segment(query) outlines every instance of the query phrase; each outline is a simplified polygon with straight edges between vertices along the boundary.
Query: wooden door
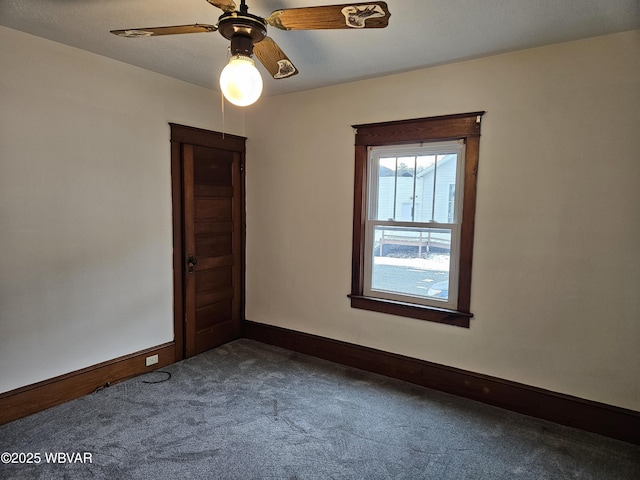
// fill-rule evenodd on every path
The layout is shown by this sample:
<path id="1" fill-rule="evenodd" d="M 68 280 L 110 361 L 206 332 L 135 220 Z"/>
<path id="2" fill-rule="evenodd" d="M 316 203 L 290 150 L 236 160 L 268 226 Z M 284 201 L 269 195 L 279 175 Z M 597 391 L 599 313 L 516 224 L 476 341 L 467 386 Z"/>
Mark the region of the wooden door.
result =
<path id="1" fill-rule="evenodd" d="M 244 186 L 243 178 L 244 138 L 239 149 L 238 139 L 228 135 L 221 137 L 213 132 L 204 133 L 196 129 L 199 135 L 195 138 L 184 138 L 179 142 L 174 141 L 174 131 L 178 126 L 172 125 L 173 154 L 180 156 L 180 181 L 174 177 L 174 189 L 181 189 L 180 222 L 181 238 L 180 263 L 182 291 L 181 322 L 176 321 L 176 343 L 178 343 L 178 330 L 182 330 L 183 358 L 189 357 L 239 337 L 244 305 Z M 174 230 L 176 227 L 176 208 L 174 191 Z M 174 270 L 177 266 L 176 252 L 174 252 Z M 202 135 L 209 138 L 204 142 Z"/>

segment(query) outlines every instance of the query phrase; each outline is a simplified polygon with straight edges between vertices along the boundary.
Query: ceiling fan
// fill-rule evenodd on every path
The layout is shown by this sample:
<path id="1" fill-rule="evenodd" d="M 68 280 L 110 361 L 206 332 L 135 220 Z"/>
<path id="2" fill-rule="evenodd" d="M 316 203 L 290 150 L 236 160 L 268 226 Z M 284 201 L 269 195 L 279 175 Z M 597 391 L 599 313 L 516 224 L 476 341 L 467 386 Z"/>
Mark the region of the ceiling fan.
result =
<path id="1" fill-rule="evenodd" d="M 267 25 L 284 30 L 346 29 L 381 28 L 387 27 L 390 14 L 385 1 L 368 1 L 357 3 L 276 10 L 265 18 L 249 13 L 245 0 L 241 0 L 239 8 L 233 0 L 206 0 L 212 5 L 221 9 L 224 13 L 220 16 L 216 25 L 200 24 L 114 30 L 110 33 L 125 37 L 135 38 L 155 36 L 219 31 L 221 35 L 231 42 L 230 50 L 231 58 L 221 77 L 221 88 L 226 98 L 236 105 L 245 106 L 255 102 L 260 96 L 262 89 L 262 80 L 251 58 L 254 53 L 274 79 L 285 79 L 297 74 L 298 70 L 274 40 L 267 36 Z M 236 76 L 232 75 L 232 70 L 241 70 Z M 253 95 L 244 95 L 248 90 L 253 90 Z"/>

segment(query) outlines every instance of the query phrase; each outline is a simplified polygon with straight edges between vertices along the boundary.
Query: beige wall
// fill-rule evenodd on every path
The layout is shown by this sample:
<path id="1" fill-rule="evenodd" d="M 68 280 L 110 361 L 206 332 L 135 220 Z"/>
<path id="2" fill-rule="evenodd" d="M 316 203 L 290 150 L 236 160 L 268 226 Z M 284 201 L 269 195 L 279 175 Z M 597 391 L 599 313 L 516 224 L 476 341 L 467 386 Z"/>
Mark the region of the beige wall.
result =
<path id="1" fill-rule="evenodd" d="M 171 199 L 170 178 L 170 121 L 221 131 L 222 125 L 218 96 L 211 91 L 102 57 L 0 26 L 0 280 L 0 393 L 173 340 Z M 243 134 L 244 116 L 228 107 L 225 126 L 229 133 Z"/>
<path id="2" fill-rule="evenodd" d="M 640 410 L 640 134 L 640 30 L 502 55 L 334 87 L 264 99 L 248 115 L 247 218 L 247 319 L 307 332 L 478 372 L 614 405 Z M 354 133 L 349 125 L 465 112 L 486 110 L 482 128 L 472 295 L 473 320 L 470 330 L 352 309 L 346 296 L 350 289 L 351 259 Z"/>

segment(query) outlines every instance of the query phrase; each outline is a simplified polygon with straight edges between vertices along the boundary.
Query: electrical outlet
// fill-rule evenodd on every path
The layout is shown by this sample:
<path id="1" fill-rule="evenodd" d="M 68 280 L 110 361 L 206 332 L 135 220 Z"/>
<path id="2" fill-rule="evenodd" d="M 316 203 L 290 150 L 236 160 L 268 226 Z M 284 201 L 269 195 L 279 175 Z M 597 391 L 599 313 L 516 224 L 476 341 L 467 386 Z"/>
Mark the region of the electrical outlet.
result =
<path id="1" fill-rule="evenodd" d="M 145 363 L 146 361 L 146 366 L 150 366 L 158 363 L 159 360 L 158 355 L 159 354 L 155 354 L 146 358 Z"/>

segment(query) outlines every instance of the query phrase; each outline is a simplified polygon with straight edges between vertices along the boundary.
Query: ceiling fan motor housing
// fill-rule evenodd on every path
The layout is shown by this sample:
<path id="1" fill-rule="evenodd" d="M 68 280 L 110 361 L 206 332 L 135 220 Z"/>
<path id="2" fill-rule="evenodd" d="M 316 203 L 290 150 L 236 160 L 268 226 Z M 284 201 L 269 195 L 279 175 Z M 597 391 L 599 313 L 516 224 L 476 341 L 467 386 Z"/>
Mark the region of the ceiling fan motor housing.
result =
<path id="1" fill-rule="evenodd" d="M 234 12 L 223 14 L 219 19 L 218 24 L 218 29 L 222 36 L 231 40 L 231 54 L 234 55 L 238 54 L 248 56 L 253 55 L 253 45 L 261 41 L 266 37 L 267 29 L 267 25 L 264 19 L 260 17 L 246 13 Z"/>
<path id="2" fill-rule="evenodd" d="M 254 43 L 251 38 L 242 34 L 235 34 L 232 38 L 230 48 L 231 55 L 240 55 L 250 57 L 253 55 L 253 47 Z"/>

